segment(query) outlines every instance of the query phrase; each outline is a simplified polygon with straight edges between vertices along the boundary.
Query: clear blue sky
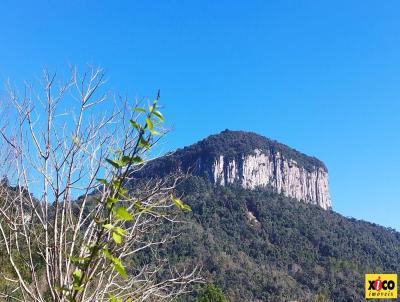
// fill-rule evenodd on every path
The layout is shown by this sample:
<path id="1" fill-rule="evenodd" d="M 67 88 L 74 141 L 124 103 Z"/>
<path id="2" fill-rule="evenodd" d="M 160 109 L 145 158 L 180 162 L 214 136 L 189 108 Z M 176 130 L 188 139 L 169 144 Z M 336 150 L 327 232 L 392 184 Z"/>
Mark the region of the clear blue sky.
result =
<path id="1" fill-rule="evenodd" d="M 333 208 L 341 214 L 374 222 L 400 230 L 400 18 L 400 2 L 396 1 L 101 1 L 39 1 L 3 1 L 0 10 L 0 79 L 10 78 L 18 83 L 24 79 L 36 79 L 44 66 L 55 71 L 65 70 L 70 63 L 81 67 L 88 63 L 105 67 L 110 78 L 109 86 L 123 94 L 142 97 L 153 96 L 159 87 L 162 92 L 162 100 L 169 123 L 174 129 L 163 147 L 167 150 L 193 143 L 206 136 L 228 128 L 254 131 L 287 144 L 299 150 L 322 159 L 329 168 Z"/>

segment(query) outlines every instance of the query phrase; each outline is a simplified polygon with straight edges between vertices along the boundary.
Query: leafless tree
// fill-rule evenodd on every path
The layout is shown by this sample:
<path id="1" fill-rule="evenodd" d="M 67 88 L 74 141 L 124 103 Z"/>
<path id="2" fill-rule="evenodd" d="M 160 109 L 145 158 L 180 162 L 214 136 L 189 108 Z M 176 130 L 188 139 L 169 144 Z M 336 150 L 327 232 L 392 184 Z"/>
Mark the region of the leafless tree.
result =
<path id="1" fill-rule="evenodd" d="M 178 177 L 148 180 L 131 180 L 137 170 L 143 169 L 151 159 L 150 150 L 164 132 L 162 125 L 164 118 L 158 108 L 158 95 L 153 103 L 136 102 L 130 106 L 128 100 L 114 97 L 110 92 L 103 92 L 105 81 L 102 69 L 93 69 L 81 75 L 72 69 L 70 79 L 58 84 L 58 77 L 45 72 L 39 88 L 27 84 L 23 93 L 17 92 L 9 86 L 8 106 L 3 105 L 2 122 L 0 133 L 2 141 L 1 152 L 1 172 L 6 178 L 0 183 L 0 244 L 11 270 L 0 268 L 0 278 L 6 280 L 10 286 L 7 291 L 0 294 L 0 300 L 14 301 L 169 301 L 188 290 L 193 283 L 200 281 L 196 267 L 179 272 L 169 267 L 166 259 L 153 258 L 156 262 L 136 261 L 135 255 L 144 252 L 151 253 L 174 236 L 164 231 L 162 236 L 156 236 L 156 230 L 165 225 L 176 222 L 176 209 L 191 210 L 188 206 L 173 195 Z"/>

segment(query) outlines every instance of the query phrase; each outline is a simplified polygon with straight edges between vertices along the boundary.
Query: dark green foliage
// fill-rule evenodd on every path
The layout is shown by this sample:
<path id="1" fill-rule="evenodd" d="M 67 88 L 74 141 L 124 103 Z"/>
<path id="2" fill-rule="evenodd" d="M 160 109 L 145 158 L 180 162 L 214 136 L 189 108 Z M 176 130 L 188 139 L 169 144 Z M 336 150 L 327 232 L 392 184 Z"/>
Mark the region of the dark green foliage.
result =
<path id="1" fill-rule="evenodd" d="M 197 299 L 198 302 L 228 302 L 223 293 L 219 288 L 212 284 L 208 284 L 206 287 L 201 290 Z"/>
<path id="2" fill-rule="evenodd" d="M 377 225 L 344 217 L 332 211 L 326 211 L 316 206 L 306 204 L 263 190 L 251 191 L 233 187 L 214 186 L 200 177 L 191 177 L 180 186 L 180 193 L 186 193 L 185 200 L 193 209 L 191 222 L 184 225 L 181 236 L 171 246 L 169 253 L 171 262 L 185 264 L 193 263 L 202 265 L 208 282 L 216 283 L 231 301 L 363 301 L 364 274 L 372 272 L 400 272 L 400 233 Z M 194 301 L 189 296 L 186 301 Z"/>
<path id="3" fill-rule="evenodd" d="M 17 276 L 9 260 L 9 259 L 4 242 L 0 242 L 0 293 L 3 295 L 12 293 L 14 298 L 8 297 L 1 297 L 0 301 L 16 301 L 16 299 L 22 299 L 23 295 L 20 289 L 16 289 L 15 283 L 10 280 L 16 280 Z M 29 258 L 29 250 L 25 242 L 23 241 L 17 245 L 13 242 L 11 242 L 11 249 L 14 255 L 14 261 L 20 268 L 20 272 L 24 279 L 31 283 L 31 278 L 30 271 L 27 267 L 23 265 Z M 10 186 L 7 180 L 4 177 L 0 182 L 0 207 L 4 206 L 4 196 L 11 196 L 15 199 L 20 190 L 28 197 L 28 191 L 24 188 Z M 32 258 L 33 263 L 35 263 L 37 271 L 44 274 L 45 268 L 43 258 L 37 253 L 33 253 Z M 30 246 L 32 250 L 37 251 L 37 241 L 33 241 Z M 0 222 L 3 226 L 8 224 L 8 221 L 4 217 L 0 217 Z M 43 284 L 38 285 L 45 291 L 47 285 Z M 27 208 L 25 213 L 30 213 Z M 36 225 L 38 230 L 40 225 Z M 35 198 L 32 202 L 36 203 Z M 39 207 L 38 202 L 37 205 Z"/>
<path id="4" fill-rule="evenodd" d="M 162 158 L 149 163 L 145 169 L 137 174 L 138 177 L 145 177 L 164 176 L 177 171 L 190 172 L 196 175 L 203 176 L 204 173 L 210 177 L 210 168 L 216 157 L 223 155 L 226 160 L 235 158 L 240 161 L 243 154 L 253 154 L 255 149 L 262 150 L 269 154 L 275 154 L 279 152 L 283 157 L 293 159 L 301 166 L 310 171 L 321 168 L 327 171 L 327 169 L 323 162 L 314 157 L 308 156 L 285 145 L 252 132 L 236 131 L 226 130 L 218 134 L 210 136 L 202 140 L 197 143 L 179 150 Z"/>
<path id="5" fill-rule="evenodd" d="M 274 154 L 278 152 L 282 154 L 285 158 L 290 158 L 298 162 L 302 166 L 304 166 L 309 169 L 314 169 L 317 167 L 321 167 L 327 170 L 324 164 L 319 160 L 317 158 L 308 156 L 290 147 L 252 132 L 238 131 L 232 131 L 228 129 L 218 134 L 212 135 L 194 145 L 184 148 L 181 152 L 186 154 L 197 153 L 209 154 L 213 157 L 223 155 L 227 158 L 232 158 L 240 154 L 246 154 L 253 153 L 255 149 L 259 149 L 270 152 Z"/>

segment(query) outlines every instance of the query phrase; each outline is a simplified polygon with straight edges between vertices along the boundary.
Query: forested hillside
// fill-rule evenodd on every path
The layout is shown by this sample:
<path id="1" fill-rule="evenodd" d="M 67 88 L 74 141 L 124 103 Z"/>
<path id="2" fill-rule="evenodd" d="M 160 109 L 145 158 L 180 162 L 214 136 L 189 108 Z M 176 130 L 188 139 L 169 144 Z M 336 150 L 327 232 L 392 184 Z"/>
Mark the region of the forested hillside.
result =
<path id="1" fill-rule="evenodd" d="M 372 272 L 400 272 L 400 233 L 371 223 L 344 217 L 332 211 L 326 211 L 316 206 L 293 201 L 280 195 L 262 190 L 251 191 L 236 187 L 214 186 L 200 177 L 192 177 L 180 185 L 180 193 L 185 194 L 184 200 L 191 205 L 193 211 L 188 218 L 189 222 L 181 229 L 182 234 L 166 252 L 174 263 L 196 263 L 201 264 L 208 281 L 217 284 L 231 301 L 364 301 L 364 274 Z M 187 297 L 182 301 L 190 301 L 192 297 Z"/>
<path id="2" fill-rule="evenodd" d="M 201 265 L 205 282 L 214 284 L 222 290 L 227 298 L 232 301 L 364 301 L 363 294 L 364 274 L 371 272 L 400 272 L 400 233 L 374 224 L 344 217 L 332 211 L 326 211 L 317 206 L 295 201 L 266 190 L 248 190 L 233 186 L 214 186 L 204 178 L 192 176 L 179 185 L 177 194 L 183 194 L 183 200 L 192 207 L 192 211 L 183 217 L 184 224 L 175 224 L 174 234 L 181 233 L 178 237 L 159 249 L 157 257 L 166 256 L 171 264 L 180 268 Z M 10 271 L 7 257 L 0 250 L 0 263 L 4 273 Z M 131 261 L 151 263 L 153 256 L 144 251 L 142 255 Z M 199 301 L 199 290 L 183 297 L 179 301 Z M 7 291 L 10 281 L 0 280 L 0 289 Z M 21 262 L 25 252 L 22 248 Z M 172 231 L 169 225 L 164 230 Z"/>

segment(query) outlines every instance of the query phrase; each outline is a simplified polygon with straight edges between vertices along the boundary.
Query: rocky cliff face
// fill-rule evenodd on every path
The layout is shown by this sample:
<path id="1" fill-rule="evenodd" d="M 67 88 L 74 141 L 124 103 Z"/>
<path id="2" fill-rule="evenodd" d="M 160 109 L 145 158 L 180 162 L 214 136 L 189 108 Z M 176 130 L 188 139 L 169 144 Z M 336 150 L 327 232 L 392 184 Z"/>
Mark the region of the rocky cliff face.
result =
<path id="1" fill-rule="evenodd" d="M 331 208 L 331 202 L 328 185 L 328 173 L 322 167 L 317 167 L 313 170 L 309 171 L 297 163 L 295 160 L 286 158 L 279 152 L 273 153 L 257 149 L 251 154 L 241 154 L 234 158 L 228 159 L 221 155 L 215 158 L 210 168 L 209 173 L 213 182 L 220 185 L 238 184 L 248 189 L 253 189 L 258 187 L 271 188 L 277 192 L 289 197 L 318 205 L 325 209 Z"/>
<path id="2" fill-rule="evenodd" d="M 179 150 L 172 154 L 154 162 L 151 166 L 151 174 L 166 174 L 176 171 L 189 172 L 196 175 L 205 176 L 212 182 L 219 185 L 239 185 L 248 189 L 263 188 L 270 189 L 291 198 L 318 205 L 325 209 L 332 208 L 328 184 L 328 174 L 327 169 L 323 163 L 314 157 L 310 157 L 287 146 L 253 133 L 240 131 L 231 131 L 227 130 L 215 135 L 211 136 L 191 146 Z"/>

